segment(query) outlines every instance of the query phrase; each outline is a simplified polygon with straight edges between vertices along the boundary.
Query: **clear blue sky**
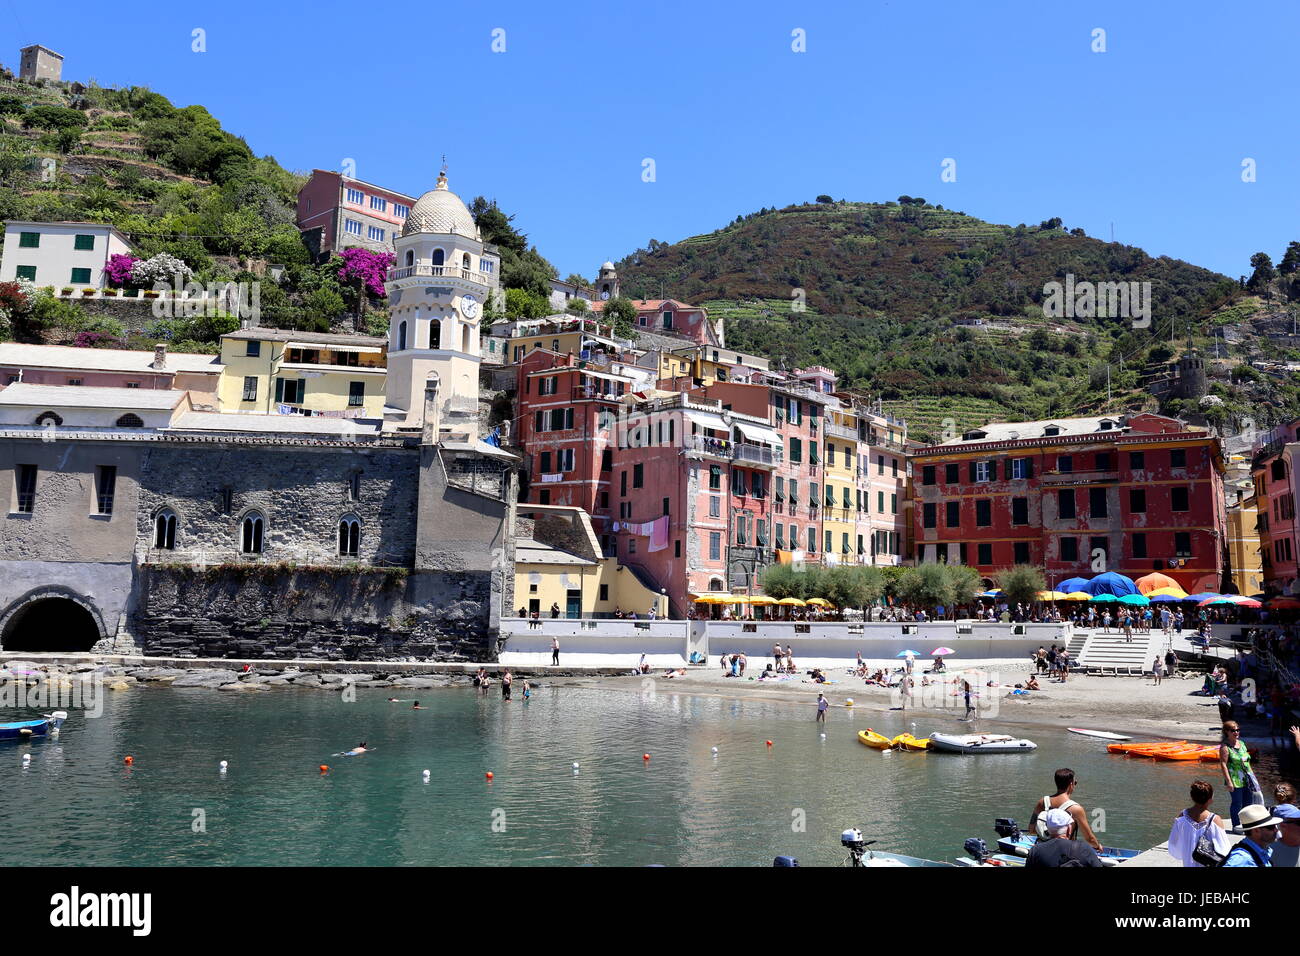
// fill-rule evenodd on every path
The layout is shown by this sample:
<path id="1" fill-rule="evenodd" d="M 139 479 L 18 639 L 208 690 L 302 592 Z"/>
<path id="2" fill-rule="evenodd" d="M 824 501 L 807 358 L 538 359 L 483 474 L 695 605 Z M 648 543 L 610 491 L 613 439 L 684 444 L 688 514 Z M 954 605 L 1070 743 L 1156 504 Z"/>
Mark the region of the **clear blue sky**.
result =
<path id="1" fill-rule="evenodd" d="M 1115 238 L 1236 276 L 1248 272 L 1248 256 L 1261 248 L 1277 260 L 1289 240 L 1300 239 L 1300 152 L 1294 106 L 1300 4 L 1031 2 L 677 3 L 290 3 L 155 4 L 129 0 L 32 4 L 0 0 L 0 58 L 16 70 L 19 46 L 38 41 L 65 54 L 64 79 L 146 85 L 181 105 L 200 103 L 253 148 L 292 169 L 333 168 L 352 157 L 361 178 L 417 195 L 432 185 L 442 153 L 448 154 L 451 187 L 463 197 L 493 196 L 561 272 L 592 275 L 600 261 L 627 253 L 653 238 L 668 242 L 720 227 L 741 213 L 829 195 L 879 202 L 907 193 L 998 223 L 1035 223 L 1055 215 L 1099 238 Z M 1240 165 L 1247 156 L 1257 161 L 1257 182 L 1242 183 Z M 206 30 L 207 53 L 190 52 L 194 28 Z M 939 180 L 943 159 L 956 159 L 957 182 Z M 1105 29 L 1107 53 L 1091 52 L 1092 30 Z M 794 29 L 806 30 L 806 53 L 791 51 Z M 642 182 L 642 159 L 655 160 L 656 182 Z M 491 51 L 495 28 L 505 29 L 506 52 Z"/>

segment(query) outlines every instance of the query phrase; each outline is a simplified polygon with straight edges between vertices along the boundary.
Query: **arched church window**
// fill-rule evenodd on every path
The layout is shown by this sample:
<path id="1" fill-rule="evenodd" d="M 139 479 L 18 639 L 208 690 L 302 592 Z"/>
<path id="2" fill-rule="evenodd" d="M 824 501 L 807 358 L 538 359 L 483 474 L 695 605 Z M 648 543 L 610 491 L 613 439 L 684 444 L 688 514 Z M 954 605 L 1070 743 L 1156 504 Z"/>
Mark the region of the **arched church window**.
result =
<path id="1" fill-rule="evenodd" d="M 412 250 L 407 250 L 405 257 L 405 265 L 409 267 L 414 264 L 414 255 Z"/>
<path id="2" fill-rule="evenodd" d="M 469 254 L 465 253 L 462 257 L 462 268 L 468 271 L 471 267 L 471 258 Z"/>
<path id="3" fill-rule="evenodd" d="M 432 259 L 432 264 L 435 266 L 440 266 L 444 264 L 445 258 L 444 250 L 440 248 L 433 250 Z"/>
<path id="4" fill-rule="evenodd" d="M 429 327 L 429 338 L 428 347 L 431 349 L 437 349 L 441 348 L 441 322 L 437 320 L 431 320 Z"/>
<path id="5" fill-rule="evenodd" d="M 340 556 L 349 557 L 358 556 L 360 524 L 359 519 L 352 515 L 347 515 L 340 520 L 338 528 L 338 552 Z"/>
<path id="6" fill-rule="evenodd" d="M 259 512 L 252 512 L 244 518 L 241 527 L 241 552 L 247 554 L 261 554 L 263 550 L 264 520 Z"/>
<path id="7" fill-rule="evenodd" d="M 142 419 L 138 416 L 132 413 L 128 413 L 119 417 L 116 421 L 117 427 L 130 428 L 142 428 L 144 424 Z"/>
<path id="8" fill-rule="evenodd" d="M 402 351 L 406 349 L 407 325 L 406 321 L 402 321 L 398 327 L 397 351 Z"/>
<path id="9" fill-rule="evenodd" d="M 155 517 L 155 534 L 154 547 L 160 549 L 173 550 L 175 546 L 175 540 L 177 521 L 176 514 L 170 509 L 165 509 Z"/>

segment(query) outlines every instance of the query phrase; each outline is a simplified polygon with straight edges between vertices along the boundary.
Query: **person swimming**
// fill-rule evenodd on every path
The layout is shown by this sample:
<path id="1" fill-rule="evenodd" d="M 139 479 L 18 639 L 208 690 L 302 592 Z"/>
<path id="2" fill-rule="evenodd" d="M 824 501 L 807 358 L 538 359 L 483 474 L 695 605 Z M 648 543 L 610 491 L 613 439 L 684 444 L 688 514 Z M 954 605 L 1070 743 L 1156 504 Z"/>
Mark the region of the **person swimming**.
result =
<path id="1" fill-rule="evenodd" d="M 367 741 L 363 741 L 353 749 L 346 752 L 346 755 L 359 755 L 368 752 Z"/>
<path id="2" fill-rule="evenodd" d="M 416 700 L 413 704 L 413 709 L 418 710 L 428 709 L 423 707 L 422 708 L 420 701 Z"/>

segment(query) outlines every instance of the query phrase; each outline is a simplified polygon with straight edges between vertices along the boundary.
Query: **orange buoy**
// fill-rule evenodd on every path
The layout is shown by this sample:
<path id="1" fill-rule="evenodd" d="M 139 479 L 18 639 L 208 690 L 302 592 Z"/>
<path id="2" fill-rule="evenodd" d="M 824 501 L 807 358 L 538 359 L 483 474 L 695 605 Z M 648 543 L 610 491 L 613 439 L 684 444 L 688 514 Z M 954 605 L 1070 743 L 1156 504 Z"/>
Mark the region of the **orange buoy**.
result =
<path id="1" fill-rule="evenodd" d="M 324 773 L 328 772 L 329 768 L 327 765 L 320 765 L 319 768 L 320 773 L 324 774 Z"/>
<path id="2" fill-rule="evenodd" d="M 127 765 L 133 765 L 133 757 L 129 755 L 125 757 L 124 762 Z"/>
<path id="3" fill-rule="evenodd" d="M 494 778 L 494 774 L 491 772 L 485 772 L 485 778 L 490 781 Z"/>
<path id="4" fill-rule="evenodd" d="M 650 760 L 650 756 L 648 753 L 644 753 L 646 754 L 643 754 L 643 761 L 648 761 Z"/>
<path id="5" fill-rule="evenodd" d="M 772 747 L 774 742 L 770 740 L 770 739 L 766 741 L 766 746 L 768 747 Z"/>

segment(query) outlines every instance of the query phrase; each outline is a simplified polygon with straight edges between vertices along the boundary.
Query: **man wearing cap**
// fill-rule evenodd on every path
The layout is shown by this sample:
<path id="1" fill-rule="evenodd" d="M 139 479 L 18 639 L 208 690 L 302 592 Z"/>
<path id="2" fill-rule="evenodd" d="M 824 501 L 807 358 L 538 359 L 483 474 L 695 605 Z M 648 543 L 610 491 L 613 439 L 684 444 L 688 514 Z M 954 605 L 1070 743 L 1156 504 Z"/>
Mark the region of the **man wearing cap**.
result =
<path id="1" fill-rule="evenodd" d="M 1281 804 L 1273 808 L 1273 815 L 1281 820 L 1278 839 L 1273 845 L 1271 863 L 1273 867 L 1300 867 L 1300 809 L 1292 804 Z"/>
<path id="2" fill-rule="evenodd" d="M 1095 850 L 1087 843 L 1070 839 L 1069 832 L 1075 820 L 1068 811 L 1060 809 L 1049 809 L 1041 816 L 1048 836 L 1038 839 L 1030 850 L 1025 865 L 1027 867 L 1058 867 L 1069 866 L 1102 867 L 1101 862 Z"/>
<path id="3" fill-rule="evenodd" d="M 1278 825 L 1283 820 L 1272 814 L 1266 807 L 1255 804 L 1243 808 L 1239 815 L 1240 827 L 1246 835 L 1229 853 L 1222 866 L 1227 867 L 1271 867 L 1272 844 L 1278 837 Z"/>

